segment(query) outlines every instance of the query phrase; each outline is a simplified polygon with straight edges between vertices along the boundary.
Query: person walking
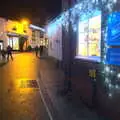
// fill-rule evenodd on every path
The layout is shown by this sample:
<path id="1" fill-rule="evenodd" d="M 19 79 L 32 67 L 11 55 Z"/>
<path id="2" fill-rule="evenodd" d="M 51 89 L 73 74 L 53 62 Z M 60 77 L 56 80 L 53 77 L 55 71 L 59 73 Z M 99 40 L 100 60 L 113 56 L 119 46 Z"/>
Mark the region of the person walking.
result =
<path id="1" fill-rule="evenodd" d="M 37 45 L 35 48 L 36 58 L 38 55 L 38 51 L 39 49 Z"/>
<path id="2" fill-rule="evenodd" d="M 12 50 L 12 49 L 8 44 L 7 51 L 7 60 L 9 60 L 9 55 L 13 61 Z"/>
<path id="3" fill-rule="evenodd" d="M 40 45 L 40 56 L 44 55 L 43 54 L 43 45 Z"/>

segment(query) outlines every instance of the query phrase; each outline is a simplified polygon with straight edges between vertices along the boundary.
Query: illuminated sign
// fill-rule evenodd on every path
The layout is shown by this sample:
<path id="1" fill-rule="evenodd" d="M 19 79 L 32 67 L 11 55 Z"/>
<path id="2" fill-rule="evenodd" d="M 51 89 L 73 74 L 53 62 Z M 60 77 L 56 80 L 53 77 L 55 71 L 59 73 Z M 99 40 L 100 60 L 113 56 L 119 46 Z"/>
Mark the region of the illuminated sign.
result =
<path id="1" fill-rule="evenodd" d="M 110 46 L 110 48 L 107 48 L 106 59 L 106 63 L 109 64 L 116 65 L 120 65 L 120 46 L 119 48 L 120 44 L 120 12 L 115 12 L 111 14 L 108 16 L 108 26 L 107 37 L 107 41 L 106 41 L 108 46 Z M 116 48 L 114 47 L 112 46 L 116 46 Z"/>
<path id="2" fill-rule="evenodd" d="M 6 31 L 10 33 L 20 34 L 24 35 L 28 34 L 29 28 L 30 27 L 26 24 L 20 23 L 22 22 L 8 20 L 6 27 Z"/>
<path id="3" fill-rule="evenodd" d="M 108 47 L 107 51 L 106 55 L 107 53 L 106 62 L 107 64 L 118 65 L 120 66 L 120 48 L 109 48 Z"/>
<path id="4" fill-rule="evenodd" d="M 38 30 L 45 32 L 45 29 L 42 28 L 34 25 L 30 24 L 30 28 Z"/>
<path id="5" fill-rule="evenodd" d="M 112 46 L 113 44 L 113 46 L 116 45 L 114 46 L 120 45 L 120 12 L 116 12 L 111 14 L 110 14 L 108 18 L 108 24 L 107 39 L 107 44 Z"/>

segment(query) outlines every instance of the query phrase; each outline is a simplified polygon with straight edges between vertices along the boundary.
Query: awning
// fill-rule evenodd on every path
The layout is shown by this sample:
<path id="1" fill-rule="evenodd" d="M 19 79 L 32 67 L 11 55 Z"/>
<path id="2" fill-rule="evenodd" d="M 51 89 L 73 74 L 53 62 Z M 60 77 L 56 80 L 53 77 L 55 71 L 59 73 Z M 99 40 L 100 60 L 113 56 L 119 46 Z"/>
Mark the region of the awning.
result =
<path id="1" fill-rule="evenodd" d="M 6 34 L 10 37 L 18 37 L 22 36 L 26 38 L 28 38 L 28 36 L 26 35 L 18 34 L 9 32 Z"/>
<path id="2" fill-rule="evenodd" d="M 19 37 L 19 34 L 11 33 L 7 33 L 8 37 L 9 36 Z"/>

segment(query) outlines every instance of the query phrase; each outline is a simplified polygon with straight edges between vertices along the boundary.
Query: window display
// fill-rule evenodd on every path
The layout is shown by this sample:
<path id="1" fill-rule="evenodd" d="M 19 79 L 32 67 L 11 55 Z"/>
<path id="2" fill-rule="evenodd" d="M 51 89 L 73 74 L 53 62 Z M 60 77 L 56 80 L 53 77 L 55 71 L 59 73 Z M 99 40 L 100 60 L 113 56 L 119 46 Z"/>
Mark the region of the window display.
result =
<path id="1" fill-rule="evenodd" d="M 19 50 L 19 38 L 17 37 L 10 37 L 9 40 L 9 44 L 12 48 L 14 50 Z"/>
<path id="2" fill-rule="evenodd" d="M 18 37 L 13 37 L 13 50 L 19 50 L 19 41 Z"/>
<path id="3" fill-rule="evenodd" d="M 100 47 L 101 31 L 101 15 L 99 15 L 92 17 L 85 21 L 80 21 L 79 23 L 79 27 L 78 32 L 79 30 L 78 39 L 79 37 L 78 43 L 77 56 L 81 57 L 92 58 L 93 55 L 93 61 L 96 58 L 100 59 Z"/>

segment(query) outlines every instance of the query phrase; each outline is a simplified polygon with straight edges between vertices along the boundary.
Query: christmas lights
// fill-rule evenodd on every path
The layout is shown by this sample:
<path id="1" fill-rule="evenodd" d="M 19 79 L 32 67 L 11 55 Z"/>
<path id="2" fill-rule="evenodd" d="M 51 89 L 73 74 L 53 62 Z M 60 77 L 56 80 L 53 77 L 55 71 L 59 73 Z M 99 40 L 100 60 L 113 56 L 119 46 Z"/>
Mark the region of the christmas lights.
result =
<path id="1" fill-rule="evenodd" d="M 67 33 L 69 29 L 69 25 L 71 24 L 73 31 L 76 32 L 77 30 L 78 25 L 76 21 L 79 19 L 81 21 L 82 21 L 86 20 L 102 11 L 103 7 L 105 10 L 103 11 L 107 11 L 107 15 L 108 14 L 112 13 L 114 5 L 117 3 L 117 0 L 91 0 L 93 1 L 87 0 L 83 0 L 81 3 L 81 0 L 77 0 L 77 4 L 75 5 L 71 8 L 66 11 L 65 11 L 53 21 L 48 25 L 48 36 L 50 36 L 52 35 L 55 30 L 56 32 L 57 27 L 60 25 L 62 25 L 64 29 L 65 29 Z M 106 62 L 107 52 L 110 47 L 107 42 L 108 39 L 111 39 L 109 38 L 108 37 L 108 29 L 109 27 L 114 25 L 114 23 L 115 23 L 119 20 L 117 15 L 116 14 L 113 14 L 109 15 L 107 22 L 105 22 L 104 26 L 101 31 L 102 36 L 102 40 L 101 42 L 102 46 L 101 55 L 101 65 L 103 65 L 103 69 L 102 69 L 101 73 L 104 77 L 104 83 L 108 90 L 107 93 L 109 97 L 112 97 L 115 90 L 119 88 L 120 88 L 120 87 L 116 81 L 119 79 L 120 79 L 120 73 L 118 73 L 117 68 L 119 67 L 115 67 L 116 66 L 106 64 Z M 113 30 L 111 31 L 112 35 L 116 34 L 117 31 Z M 98 9 L 97 10 L 95 6 L 97 6 Z M 113 85 L 112 81 L 115 81 Z M 107 20 L 105 19 L 101 18 L 103 19 L 101 20 Z M 114 17 L 114 21 L 112 20 Z M 120 13 L 116 13 L 119 14 L 120 14 Z M 104 72 L 103 70 L 104 68 Z M 113 69 L 114 68 L 114 71 Z"/>

